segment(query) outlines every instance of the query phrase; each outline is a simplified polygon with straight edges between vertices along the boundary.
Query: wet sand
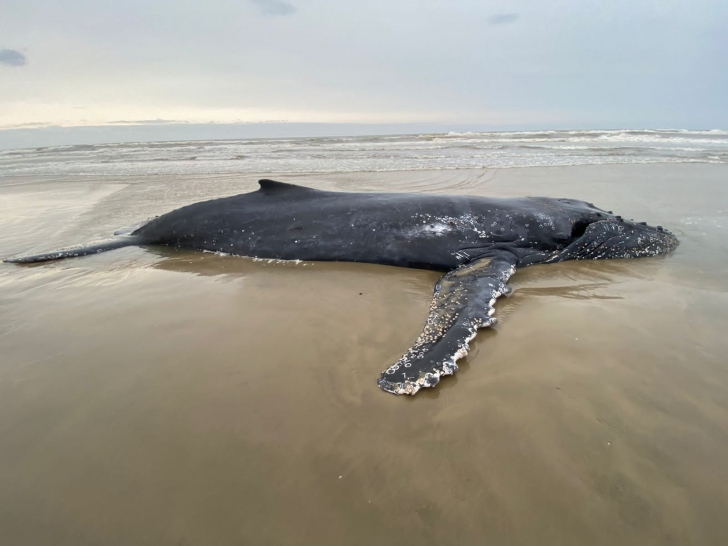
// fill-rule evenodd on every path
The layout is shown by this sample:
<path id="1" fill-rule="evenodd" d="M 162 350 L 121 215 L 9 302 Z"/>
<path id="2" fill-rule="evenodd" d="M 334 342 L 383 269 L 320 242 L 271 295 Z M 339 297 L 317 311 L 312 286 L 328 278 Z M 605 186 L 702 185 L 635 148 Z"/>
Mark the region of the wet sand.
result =
<path id="1" fill-rule="evenodd" d="M 457 375 L 411 398 L 392 396 L 376 388 L 378 374 L 401 355 L 421 332 L 437 273 L 346 263 L 271 263 L 170 249 L 128 248 L 91 257 L 27 267 L 0 264 L 0 529 L 4 545 L 392 544 L 715 545 L 728 543 L 728 336 L 728 167 L 724 165 L 661 164 L 284 176 L 277 179 L 342 190 L 453 192 L 502 196 L 531 194 L 581 198 L 629 217 L 668 227 L 682 240 L 677 253 L 663 258 L 558 264 L 521 269 L 511 280 L 515 295 L 497 303 L 498 327 L 479 333 Z M 194 201 L 255 189 L 257 176 L 198 176 L 7 178 L 0 180 L 0 255 L 35 252 L 105 237 L 119 228 Z"/>

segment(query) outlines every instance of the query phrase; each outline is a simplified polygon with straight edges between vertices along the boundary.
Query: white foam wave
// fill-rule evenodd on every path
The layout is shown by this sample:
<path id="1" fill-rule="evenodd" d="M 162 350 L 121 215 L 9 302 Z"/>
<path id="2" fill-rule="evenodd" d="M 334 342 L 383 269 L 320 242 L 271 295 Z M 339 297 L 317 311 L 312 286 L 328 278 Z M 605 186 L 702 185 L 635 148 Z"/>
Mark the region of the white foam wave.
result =
<path id="1" fill-rule="evenodd" d="M 728 132 L 721 130 L 644 129 L 646 130 L 570 130 L 485 132 L 359 137 L 252 139 L 229 141 L 193 141 L 64 146 L 0 152 L 0 177 L 61 174 L 134 176 L 152 174 L 217 174 L 250 172 L 273 173 L 306 172 L 336 172 L 516 167 L 613 163 L 688 162 L 728 163 Z"/>

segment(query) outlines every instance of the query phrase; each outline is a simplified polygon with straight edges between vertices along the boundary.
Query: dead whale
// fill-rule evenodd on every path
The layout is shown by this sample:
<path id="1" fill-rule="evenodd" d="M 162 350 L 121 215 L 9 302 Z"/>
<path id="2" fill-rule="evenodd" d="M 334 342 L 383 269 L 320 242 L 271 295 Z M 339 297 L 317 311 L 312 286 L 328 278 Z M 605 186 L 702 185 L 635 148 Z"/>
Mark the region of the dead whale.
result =
<path id="1" fill-rule="evenodd" d="M 156 218 L 130 234 L 100 243 L 33 256 L 5 259 L 11 263 L 25 264 L 92 254 L 132 245 L 164 245 L 267 259 L 362 262 L 434 270 L 446 272 L 436 285 L 430 312 L 422 334 L 404 356 L 380 374 L 379 387 L 394 394 L 414 394 L 422 388 L 435 386 L 442 376 L 457 372 L 456 361 L 467 354 L 469 342 L 480 328 L 495 324 L 495 299 L 511 292 L 506 283 L 519 267 L 573 260 L 648 257 L 670 252 L 679 245 L 677 238 L 665 229 L 627 220 L 582 201 L 544 197 L 494 198 L 460 195 L 431 195 L 404 193 L 355 193 L 324 191 L 270 180 L 260 180 L 258 191 L 192 204 Z"/>

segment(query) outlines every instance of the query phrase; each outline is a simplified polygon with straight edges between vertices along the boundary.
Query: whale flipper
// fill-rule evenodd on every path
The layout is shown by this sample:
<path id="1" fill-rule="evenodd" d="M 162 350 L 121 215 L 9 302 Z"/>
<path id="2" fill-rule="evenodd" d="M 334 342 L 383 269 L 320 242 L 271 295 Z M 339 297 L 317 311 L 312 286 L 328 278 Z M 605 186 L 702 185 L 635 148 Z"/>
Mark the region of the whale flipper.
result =
<path id="1" fill-rule="evenodd" d="M 509 252 L 503 252 L 491 257 L 476 259 L 446 274 L 437 283 L 428 319 L 423 331 L 413 346 L 393 365 L 382 373 L 377 385 L 384 390 L 396 394 L 415 394 L 421 387 L 431 387 L 437 384 L 441 376 L 454 374 L 458 368 L 456 361 L 466 355 L 469 350 L 468 342 L 474 338 L 478 328 L 490 326 L 496 322 L 493 305 L 499 296 L 508 294 L 511 290 L 505 283 L 514 274 L 517 258 Z"/>

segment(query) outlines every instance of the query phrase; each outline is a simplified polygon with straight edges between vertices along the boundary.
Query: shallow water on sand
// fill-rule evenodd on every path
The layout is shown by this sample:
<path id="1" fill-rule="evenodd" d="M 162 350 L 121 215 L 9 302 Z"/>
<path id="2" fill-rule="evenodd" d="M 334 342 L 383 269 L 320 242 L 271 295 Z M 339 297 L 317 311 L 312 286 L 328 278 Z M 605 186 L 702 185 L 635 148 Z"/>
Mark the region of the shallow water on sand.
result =
<path id="1" fill-rule="evenodd" d="M 497 302 L 498 327 L 479 333 L 457 375 L 411 398 L 388 395 L 375 386 L 379 373 L 405 351 L 421 331 L 438 274 L 431 272 L 346 263 L 275 263 L 158 248 L 129 248 L 80 259 L 22 267 L 0 263 L 0 528 L 4 543 L 21 545 L 336 544 L 683 544 L 716 545 L 728 542 L 728 464 L 728 198 L 726 165 L 596 165 L 592 166 L 491 170 L 281 176 L 282 180 L 330 189 L 464 193 L 503 196 L 531 194 L 581 198 L 623 215 L 668 227 L 682 240 L 678 251 L 664 258 L 556 264 L 522 269 L 511 280 L 515 295 Z M 30 253 L 103 238 L 120 228 L 194 201 L 255 189 L 256 176 L 210 175 L 161 176 L 17 177 L 0 181 L 0 254 Z"/>

